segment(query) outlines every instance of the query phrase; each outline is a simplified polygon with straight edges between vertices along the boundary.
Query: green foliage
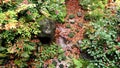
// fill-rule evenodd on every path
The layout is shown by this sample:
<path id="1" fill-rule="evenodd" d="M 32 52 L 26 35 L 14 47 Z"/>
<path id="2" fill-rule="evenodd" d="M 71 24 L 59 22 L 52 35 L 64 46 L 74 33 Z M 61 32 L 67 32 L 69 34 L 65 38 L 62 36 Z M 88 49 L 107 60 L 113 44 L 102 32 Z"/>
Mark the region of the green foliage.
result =
<path id="1" fill-rule="evenodd" d="M 120 66 L 120 61 L 119 63 L 120 57 L 120 53 L 118 47 L 119 49 L 120 44 L 117 40 L 116 42 L 119 32 L 119 26 L 118 28 L 119 22 L 119 8 L 116 14 L 111 13 L 111 10 L 107 9 L 108 10 L 105 10 L 105 6 L 107 2 L 107 0 L 98 1 L 94 0 L 81 0 L 80 3 L 83 8 L 84 9 L 85 9 L 89 10 L 87 14 L 85 15 L 85 19 L 90 21 L 90 23 L 86 29 L 85 35 L 85 39 L 83 40 L 82 45 L 80 45 L 82 51 L 85 51 L 89 56 L 93 58 L 90 62 L 91 64 L 87 66 L 89 66 L 94 65 L 95 67 L 96 68 L 119 68 Z M 115 9 L 114 11 L 116 11 Z"/>
<path id="2" fill-rule="evenodd" d="M 57 0 L 59 1 L 53 0 L 46 0 L 48 1 L 40 2 L 38 0 L 38 5 L 42 5 L 38 7 L 40 12 L 47 17 L 54 18 L 52 19 L 59 21 L 57 22 L 63 23 L 64 21 L 64 19 L 66 15 L 66 9 L 65 4 L 65 0 Z"/>
<path id="3" fill-rule="evenodd" d="M 62 47 L 60 47 L 54 43 L 55 44 L 51 44 L 50 46 L 45 45 L 44 47 L 42 46 L 41 45 L 42 51 L 40 54 L 39 60 L 40 59 L 44 61 L 48 59 L 51 59 L 55 57 L 56 55 L 56 57 L 63 53 L 64 51 L 60 48 Z"/>
<path id="4" fill-rule="evenodd" d="M 104 67 L 106 68 L 111 67 L 111 68 L 116 67 L 114 68 L 119 67 L 120 62 L 119 61 L 120 54 L 119 49 L 118 51 L 116 47 L 119 47 L 120 45 L 120 43 L 118 42 L 116 42 L 117 35 L 117 31 L 115 25 L 116 27 L 117 23 L 116 21 L 112 21 L 109 19 L 100 19 L 100 20 L 93 22 L 90 23 L 90 28 L 88 29 L 87 30 L 85 37 L 86 37 L 83 41 L 82 45 L 81 46 L 82 50 L 87 52 L 88 54 L 94 58 L 94 60 L 92 60 L 92 63 L 99 68 Z"/>
<path id="5" fill-rule="evenodd" d="M 81 59 L 82 58 L 78 59 L 73 58 L 72 61 L 72 62 L 69 67 L 70 68 L 94 68 L 94 65 L 87 60 Z"/>
<path id="6" fill-rule="evenodd" d="M 76 66 L 76 68 L 81 68 L 83 66 L 81 62 L 81 61 L 74 59 L 73 58 L 73 62 Z"/>
<path id="7" fill-rule="evenodd" d="M 106 4 L 107 4 L 107 1 L 109 0 L 79 0 L 80 4 L 81 5 L 83 9 L 88 10 L 94 10 L 99 8 L 100 9 L 104 9 Z"/>
<path id="8" fill-rule="evenodd" d="M 94 9 L 96 10 L 90 11 L 87 13 L 85 15 L 84 19 L 87 20 L 93 21 L 98 20 L 101 18 L 103 18 L 104 14 L 102 10 L 98 9 Z"/>
<path id="9" fill-rule="evenodd" d="M 37 35 L 41 33 L 40 26 L 38 22 L 39 19 L 42 19 L 42 17 L 46 17 L 51 18 L 57 20 L 61 22 L 64 22 L 64 18 L 66 15 L 66 10 L 64 2 L 66 1 L 62 0 L 58 1 L 52 0 L 53 1 L 47 0 L 49 1 L 33 0 L 29 0 L 29 3 L 27 4 L 22 4 L 23 0 L 14 0 L 6 1 L 0 0 L 2 1 L 0 4 L 0 59 L 1 63 L 0 64 L 4 64 L 4 60 L 9 62 L 10 60 L 11 59 L 15 59 L 14 62 L 14 64 L 21 68 L 26 67 L 28 67 L 28 65 L 27 63 L 32 59 L 34 60 L 33 65 L 34 65 L 39 68 L 43 66 L 43 61 L 47 60 L 48 59 L 54 58 L 54 57 L 59 55 L 59 54 L 63 53 L 63 52 L 60 47 L 55 44 L 43 46 L 43 51 L 40 53 L 37 52 L 37 46 L 39 45 L 34 42 L 31 42 L 32 35 Z M 14 57 L 15 58 L 11 58 L 11 55 Z M 34 53 L 35 52 L 37 53 Z"/>

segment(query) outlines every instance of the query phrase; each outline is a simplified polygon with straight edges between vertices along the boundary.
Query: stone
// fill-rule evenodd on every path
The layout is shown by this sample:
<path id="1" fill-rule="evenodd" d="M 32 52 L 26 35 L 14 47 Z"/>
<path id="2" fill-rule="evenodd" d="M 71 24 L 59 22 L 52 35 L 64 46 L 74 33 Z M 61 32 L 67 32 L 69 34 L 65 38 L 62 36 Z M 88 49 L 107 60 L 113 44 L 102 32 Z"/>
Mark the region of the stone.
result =
<path id="1" fill-rule="evenodd" d="M 72 24 L 76 23 L 75 22 L 75 20 L 73 19 L 69 19 L 69 22 Z"/>
<path id="2" fill-rule="evenodd" d="M 79 40 L 77 42 L 78 45 L 82 44 L 82 42 L 83 41 Z"/>
<path id="3" fill-rule="evenodd" d="M 77 16 L 80 17 L 82 16 L 82 13 L 81 12 L 77 12 Z"/>
<path id="4" fill-rule="evenodd" d="M 80 27 L 83 27 L 83 24 L 82 23 L 78 23 L 79 28 Z"/>
<path id="5" fill-rule="evenodd" d="M 55 31 L 56 26 L 55 28 L 55 21 L 51 19 L 45 18 L 43 18 L 43 19 L 38 22 L 38 23 L 40 26 L 40 28 L 39 28 L 41 32 L 38 36 L 40 40 L 41 41 L 45 41 L 45 44 L 48 40 L 48 44 L 54 37 Z"/>

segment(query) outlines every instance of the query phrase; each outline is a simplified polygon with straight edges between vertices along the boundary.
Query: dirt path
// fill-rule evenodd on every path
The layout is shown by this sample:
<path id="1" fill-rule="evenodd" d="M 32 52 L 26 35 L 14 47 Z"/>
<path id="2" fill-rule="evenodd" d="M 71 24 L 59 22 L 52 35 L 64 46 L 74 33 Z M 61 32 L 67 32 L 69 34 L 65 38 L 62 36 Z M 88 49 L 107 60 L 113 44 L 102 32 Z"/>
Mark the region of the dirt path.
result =
<path id="1" fill-rule="evenodd" d="M 82 28 L 84 21 L 84 12 L 79 5 L 79 1 L 77 0 L 66 0 L 67 15 L 65 19 L 66 22 L 63 24 L 57 24 L 56 33 L 57 38 L 60 37 L 62 37 L 71 42 L 74 44 L 79 40 L 83 39 L 83 37 L 84 29 Z M 70 14 L 71 15 L 74 15 L 74 18 L 73 19 L 69 19 Z M 74 36 L 73 37 L 69 37 L 70 32 L 71 33 L 74 33 Z M 78 18 L 77 13 L 81 14 L 81 16 L 79 16 Z M 74 21 L 74 23 L 71 23 L 71 21 Z"/>
<path id="2" fill-rule="evenodd" d="M 71 56 L 75 58 L 79 58 L 80 56 L 80 49 L 76 47 L 76 42 L 77 44 L 79 40 L 80 42 L 83 38 L 84 29 L 83 26 L 85 21 L 84 19 L 84 15 L 85 11 L 81 9 L 81 7 L 79 5 L 79 1 L 77 0 L 66 0 L 66 1 L 65 5 L 66 3 L 67 15 L 65 19 L 65 23 L 63 24 L 59 24 L 59 22 L 56 26 L 56 36 L 55 34 L 56 38 L 56 42 L 60 45 L 62 46 L 62 47 L 65 51 L 65 55 L 67 56 Z M 75 34 L 71 37 L 69 37 L 70 32 L 71 33 Z M 71 19 L 69 16 L 71 15 L 74 15 L 74 18 Z M 74 23 L 71 23 L 71 21 L 74 21 Z M 80 14 L 82 15 L 78 15 L 78 13 Z"/>

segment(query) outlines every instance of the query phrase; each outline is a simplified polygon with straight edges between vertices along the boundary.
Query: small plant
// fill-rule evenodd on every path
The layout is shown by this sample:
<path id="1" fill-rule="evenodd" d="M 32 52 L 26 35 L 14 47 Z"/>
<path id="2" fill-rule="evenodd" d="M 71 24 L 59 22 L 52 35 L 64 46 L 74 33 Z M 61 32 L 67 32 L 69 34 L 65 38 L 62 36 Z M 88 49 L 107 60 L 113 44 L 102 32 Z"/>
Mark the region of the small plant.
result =
<path id="1" fill-rule="evenodd" d="M 67 23 L 66 28 L 71 28 L 70 24 L 68 24 Z"/>
<path id="2" fill-rule="evenodd" d="M 73 19 L 75 17 L 74 14 L 70 14 L 72 15 L 69 15 L 69 19 Z"/>
<path id="3" fill-rule="evenodd" d="M 67 68 L 94 68 L 94 65 L 92 64 L 87 60 L 81 59 L 77 59 L 73 58 L 71 59 L 72 61 L 73 62 L 69 63 L 71 65 Z"/>
<path id="4" fill-rule="evenodd" d="M 75 34 L 74 32 L 71 32 L 67 35 L 71 38 L 73 38 Z"/>

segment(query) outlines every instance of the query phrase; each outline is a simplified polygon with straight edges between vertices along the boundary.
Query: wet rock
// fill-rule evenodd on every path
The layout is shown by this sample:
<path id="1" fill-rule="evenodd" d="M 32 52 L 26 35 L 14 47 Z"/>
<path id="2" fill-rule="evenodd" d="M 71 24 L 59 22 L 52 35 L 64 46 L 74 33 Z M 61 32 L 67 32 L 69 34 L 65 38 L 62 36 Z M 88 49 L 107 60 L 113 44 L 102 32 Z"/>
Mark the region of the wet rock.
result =
<path id="1" fill-rule="evenodd" d="M 70 19 L 69 21 L 72 25 L 73 23 L 74 25 L 75 21 L 74 19 Z"/>
<path id="2" fill-rule="evenodd" d="M 70 16 L 69 14 L 69 19 L 72 19 L 76 17 L 74 16 L 76 15 L 72 14 Z"/>
<path id="3" fill-rule="evenodd" d="M 80 17 L 82 16 L 82 13 L 81 12 L 77 12 L 77 16 Z"/>

